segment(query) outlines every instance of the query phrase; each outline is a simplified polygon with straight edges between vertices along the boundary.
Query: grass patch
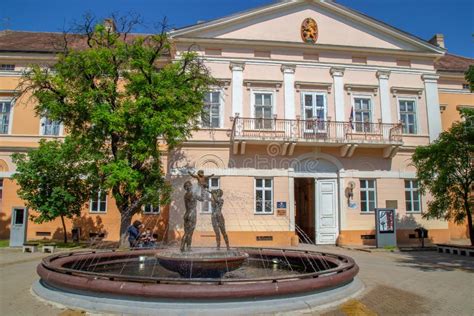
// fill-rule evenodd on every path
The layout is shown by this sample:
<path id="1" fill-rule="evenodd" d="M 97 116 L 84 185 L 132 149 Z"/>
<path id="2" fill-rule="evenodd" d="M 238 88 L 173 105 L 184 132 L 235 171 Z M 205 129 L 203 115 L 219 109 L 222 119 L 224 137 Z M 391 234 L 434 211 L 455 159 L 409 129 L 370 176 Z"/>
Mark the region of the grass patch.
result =
<path id="1" fill-rule="evenodd" d="M 0 248 L 10 247 L 9 246 L 9 240 L 0 240 Z"/>
<path id="2" fill-rule="evenodd" d="M 388 250 L 393 252 L 393 251 L 397 250 L 397 247 L 395 246 L 384 246 L 383 249 Z"/>

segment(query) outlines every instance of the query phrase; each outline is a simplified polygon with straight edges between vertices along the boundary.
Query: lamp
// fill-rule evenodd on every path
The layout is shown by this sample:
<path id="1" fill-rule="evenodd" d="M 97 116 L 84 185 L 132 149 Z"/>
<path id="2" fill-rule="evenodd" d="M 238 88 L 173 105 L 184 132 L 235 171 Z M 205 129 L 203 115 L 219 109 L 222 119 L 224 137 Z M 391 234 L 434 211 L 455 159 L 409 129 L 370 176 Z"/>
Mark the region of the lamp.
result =
<path id="1" fill-rule="evenodd" d="M 350 181 L 348 184 L 348 187 L 346 189 L 346 194 L 348 199 L 348 203 L 347 201 L 349 208 L 352 204 L 351 202 L 353 198 L 353 191 L 355 187 L 355 183 L 354 181 Z"/>

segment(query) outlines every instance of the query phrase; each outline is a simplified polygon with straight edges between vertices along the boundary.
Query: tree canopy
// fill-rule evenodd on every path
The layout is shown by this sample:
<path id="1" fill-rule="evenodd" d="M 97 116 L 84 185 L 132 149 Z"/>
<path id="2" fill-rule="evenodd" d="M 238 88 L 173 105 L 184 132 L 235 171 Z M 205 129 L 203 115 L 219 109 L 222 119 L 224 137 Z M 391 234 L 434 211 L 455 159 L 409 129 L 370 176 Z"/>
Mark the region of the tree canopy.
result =
<path id="1" fill-rule="evenodd" d="M 39 148 L 31 151 L 26 154 L 16 152 L 13 156 L 13 160 L 17 166 L 17 171 L 13 177 L 20 186 L 18 193 L 21 198 L 26 201 L 26 205 L 37 212 L 30 217 L 37 223 L 48 222 L 60 217 L 62 221 L 64 237 L 64 242 L 67 242 L 67 234 L 64 219 L 80 215 L 81 209 L 89 197 L 93 182 L 88 175 L 92 167 L 89 160 L 78 148 L 75 143 L 68 139 L 64 142 L 40 140 Z"/>
<path id="2" fill-rule="evenodd" d="M 166 152 L 188 138 L 196 126 L 203 109 L 204 94 L 214 82 L 208 71 L 196 54 L 190 51 L 174 58 L 174 48 L 164 28 L 159 34 L 145 35 L 130 34 L 135 23 L 128 21 L 112 27 L 86 19 L 80 36 L 87 42 L 87 49 L 72 49 L 66 43 L 64 53 L 60 54 L 52 70 L 35 65 L 25 77 L 24 84 L 25 90 L 31 90 L 37 100 L 36 113 L 62 122 L 79 149 L 86 152 L 95 165 L 89 173 L 97 172 L 98 187 L 112 193 L 122 217 L 121 236 L 123 241 L 132 216 L 146 203 L 167 203 L 171 189 L 166 181 L 162 158 Z"/>
<path id="3" fill-rule="evenodd" d="M 473 202 L 472 197 L 472 187 L 474 183 L 474 110 L 462 110 L 463 121 L 454 123 L 450 130 L 443 132 L 438 139 L 428 146 L 417 147 L 412 161 L 417 169 L 417 175 L 422 192 L 429 191 L 434 198 L 428 204 L 428 211 L 423 215 L 427 218 L 443 218 L 447 220 L 453 220 L 458 223 L 462 223 L 467 218 L 470 232 L 471 244 L 474 245 L 474 233 L 472 219 Z"/>

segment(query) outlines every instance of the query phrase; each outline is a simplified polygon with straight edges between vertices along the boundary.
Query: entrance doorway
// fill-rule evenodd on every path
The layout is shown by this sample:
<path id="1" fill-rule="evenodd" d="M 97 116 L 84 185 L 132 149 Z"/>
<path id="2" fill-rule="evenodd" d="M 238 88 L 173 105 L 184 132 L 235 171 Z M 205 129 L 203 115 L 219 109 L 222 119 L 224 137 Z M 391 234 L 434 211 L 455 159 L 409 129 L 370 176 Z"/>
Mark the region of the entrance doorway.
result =
<path id="1" fill-rule="evenodd" d="M 306 243 L 315 243 L 315 182 L 314 178 L 294 178 L 295 196 L 295 217 L 296 231 L 301 242 Z"/>
<path id="2" fill-rule="evenodd" d="M 28 213 L 26 208 L 18 207 L 12 208 L 12 218 L 10 234 L 10 247 L 20 247 L 24 244 L 26 236 L 26 227 L 28 220 Z"/>

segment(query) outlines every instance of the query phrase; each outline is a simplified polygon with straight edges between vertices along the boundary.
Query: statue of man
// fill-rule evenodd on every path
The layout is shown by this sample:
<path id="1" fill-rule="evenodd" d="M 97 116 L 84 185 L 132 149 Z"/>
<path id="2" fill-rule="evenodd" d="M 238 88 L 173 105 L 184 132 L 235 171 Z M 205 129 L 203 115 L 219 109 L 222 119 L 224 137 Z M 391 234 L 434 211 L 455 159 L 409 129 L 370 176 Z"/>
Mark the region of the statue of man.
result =
<path id="1" fill-rule="evenodd" d="M 197 201 L 203 201 L 205 191 L 201 189 L 201 196 L 196 196 L 192 191 L 192 184 L 190 181 L 186 181 L 183 187 L 186 192 L 184 196 L 185 208 L 185 213 L 183 218 L 184 222 L 184 235 L 181 241 L 181 245 L 180 249 L 182 252 L 191 250 L 191 246 L 193 233 L 195 229 L 196 223 L 196 211 Z"/>
<path id="2" fill-rule="evenodd" d="M 225 227 L 225 221 L 222 213 L 222 209 L 224 201 L 223 197 L 223 192 L 220 188 L 215 190 L 211 191 L 211 199 L 212 213 L 211 218 L 212 224 L 216 237 L 217 249 L 220 249 L 220 234 L 222 233 L 224 239 L 226 244 L 227 249 L 228 251 L 230 247 L 229 242 Z"/>

